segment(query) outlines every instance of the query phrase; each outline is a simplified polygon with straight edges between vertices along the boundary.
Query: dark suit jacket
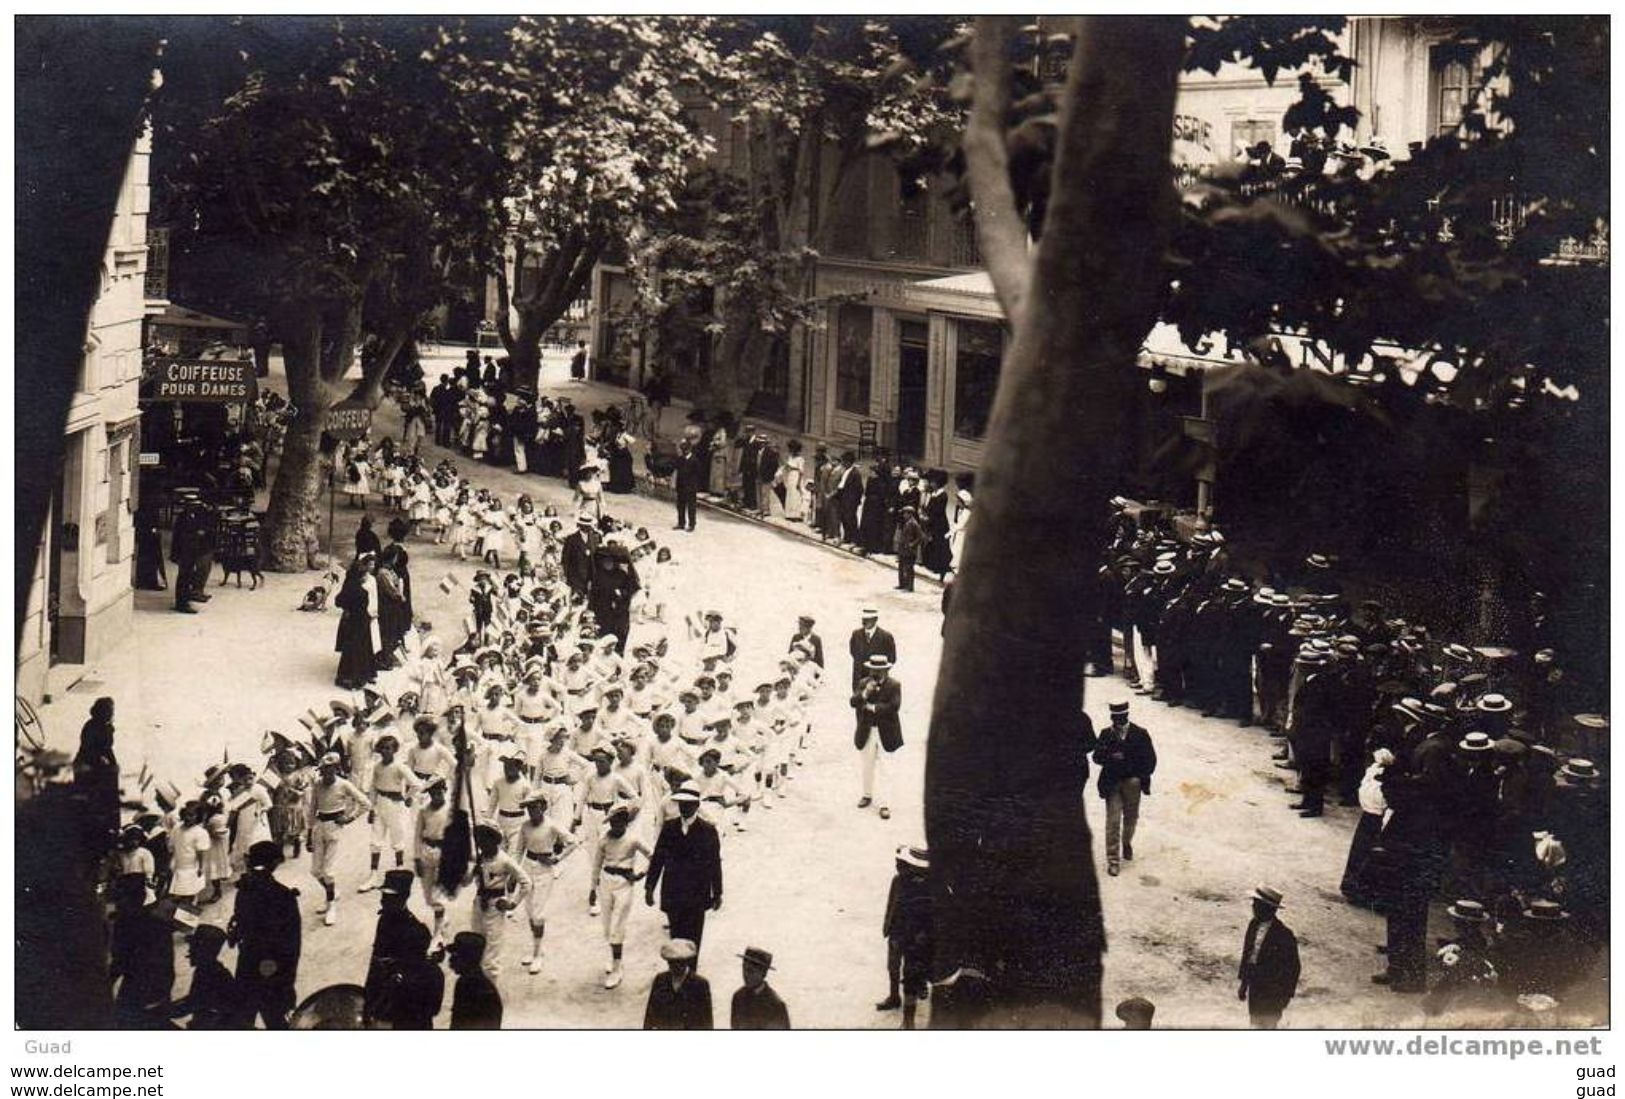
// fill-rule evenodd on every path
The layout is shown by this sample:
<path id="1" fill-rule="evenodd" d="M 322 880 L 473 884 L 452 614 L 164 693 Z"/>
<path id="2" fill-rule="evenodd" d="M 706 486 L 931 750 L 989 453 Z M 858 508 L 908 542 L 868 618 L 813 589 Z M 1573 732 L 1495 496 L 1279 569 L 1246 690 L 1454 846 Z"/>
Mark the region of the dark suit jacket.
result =
<path id="1" fill-rule="evenodd" d="M 824 667 L 824 652 L 821 638 L 815 633 L 811 633 L 804 639 L 813 651 L 810 659 L 820 667 Z M 792 636 L 789 648 L 793 649 L 797 641 L 802 639 L 799 634 Z"/>
<path id="2" fill-rule="evenodd" d="M 499 992 L 491 981 L 482 971 L 476 971 L 459 976 L 454 990 L 450 1023 L 451 1030 L 501 1030 L 503 1007 Z"/>
<path id="3" fill-rule="evenodd" d="M 705 979 L 695 974 L 690 974 L 679 991 L 673 991 L 670 971 L 656 975 L 651 986 L 644 1022 L 644 1030 L 713 1030 L 713 1013 L 709 986 Z"/>
<path id="4" fill-rule="evenodd" d="M 661 882 L 661 910 L 666 911 L 710 907 L 714 901 L 722 896 L 723 886 L 719 836 L 714 826 L 696 816 L 685 836 L 679 820 L 668 821 L 663 826 L 651 857 L 645 884 L 646 891 L 653 892 Z"/>
<path id="5" fill-rule="evenodd" d="M 691 450 L 686 457 L 680 453 L 674 461 L 675 487 L 679 492 L 697 492 L 705 483 L 709 463 L 698 450 Z"/>
<path id="6" fill-rule="evenodd" d="M 239 881 L 233 914 L 228 927 L 228 941 L 237 947 L 237 977 L 250 980 L 292 986 L 296 979 L 302 944 L 302 926 L 296 891 L 267 874 L 250 872 Z M 275 973 L 268 976 L 261 971 L 262 963 L 273 962 Z"/>
<path id="7" fill-rule="evenodd" d="M 1256 966 L 1248 963 L 1261 925 L 1256 919 L 1250 921 L 1245 937 L 1239 973 L 1242 988 L 1247 991 L 1249 1008 L 1255 1011 L 1274 1012 L 1283 1010 L 1295 994 L 1300 972 L 1300 962 L 1297 941 L 1294 933 L 1277 919 L 1270 920 Z"/>
<path id="8" fill-rule="evenodd" d="M 873 712 L 865 709 L 864 684 L 860 683 L 854 691 L 851 703 L 857 714 L 854 744 L 860 750 L 865 747 L 871 731 L 879 736 L 881 747 L 889 753 L 898 750 L 903 744 L 899 716 L 901 697 L 901 685 L 888 677 L 866 702 L 877 707 Z"/>
<path id="9" fill-rule="evenodd" d="M 786 1005 L 774 990 L 764 983 L 755 993 L 743 986 L 735 992 L 731 1000 L 730 1028 L 734 1030 L 790 1030 L 791 1026 Z"/>
<path id="10" fill-rule="evenodd" d="M 1110 797 L 1118 783 L 1127 778 L 1139 778 L 1141 783 L 1142 794 L 1151 794 L 1151 778 L 1157 763 L 1154 746 L 1148 733 L 1140 726 L 1130 722 L 1122 732 L 1110 724 L 1098 735 L 1092 758 L 1100 768 L 1098 791 L 1101 797 Z"/>
<path id="11" fill-rule="evenodd" d="M 867 637 L 861 627 L 853 632 L 849 644 L 849 649 L 853 662 L 853 673 L 852 678 L 854 690 L 866 675 L 864 664 L 871 655 L 880 654 L 887 656 L 892 662 L 896 663 L 897 653 L 895 639 L 889 632 L 877 626 L 873 638 Z"/>
<path id="12" fill-rule="evenodd" d="M 598 543 L 596 535 L 589 537 L 576 530 L 563 539 L 561 550 L 561 568 L 567 583 L 575 594 L 586 595 L 591 585 L 593 566 L 593 555 Z"/>

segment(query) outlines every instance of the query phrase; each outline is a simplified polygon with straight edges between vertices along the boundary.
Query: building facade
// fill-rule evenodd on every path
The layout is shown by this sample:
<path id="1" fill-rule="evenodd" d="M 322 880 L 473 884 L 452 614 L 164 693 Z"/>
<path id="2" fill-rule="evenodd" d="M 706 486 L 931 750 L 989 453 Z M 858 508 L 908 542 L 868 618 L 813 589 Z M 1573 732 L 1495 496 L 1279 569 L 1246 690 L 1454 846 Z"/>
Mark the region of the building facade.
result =
<path id="1" fill-rule="evenodd" d="M 954 471 L 976 468 L 1008 335 L 977 250 L 972 227 L 936 195 L 905 190 L 892 163 L 876 155 L 846 177 L 834 206 L 839 215 L 815 263 L 816 322 L 792 332 L 778 355 L 767 362 L 751 415 L 840 448 L 874 445 L 928 466 Z M 1395 156 L 1457 124 L 1490 52 L 1473 59 L 1448 46 L 1450 20 L 1418 17 L 1356 17 L 1344 28 L 1343 51 L 1358 62 L 1351 81 L 1317 76 L 1332 100 L 1362 113 L 1354 143 L 1380 142 Z M 1180 170 L 1196 170 L 1236 158 L 1261 142 L 1286 155 L 1285 114 L 1299 96 L 1296 73 L 1280 73 L 1272 84 L 1254 69 L 1233 65 L 1183 78 L 1176 107 L 1175 162 Z M 1143 436 L 1133 479 L 1195 507 L 1208 495 L 1211 477 L 1181 486 L 1159 482 L 1148 457 L 1170 433 L 1203 440 L 1202 371 L 1236 360 L 1221 342 L 1188 349 L 1168 326 L 1157 326 L 1141 358 L 1149 377 L 1134 430 Z M 607 266 L 594 278 L 593 352 L 606 381 L 637 385 L 650 350 L 648 340 L 613 319 L 632 291 L 624 272 Z M 725 162 L 732 144 L 725 117 L 702 118 Z M 678 360 L 667 365 L 676 373 L 704 364 Z M 1317 350 L 1295 345 L 1288 349 L 1296 360 Z"/>
<path id="2" fill-rule="evenodd" d="M 150 135 L 141 136 L 127 166 L 100 272 L 100 291 L 89 316 L 78 382 L 65 427 L 66 442 L 60 469 L 40 472 L 53 478 L 53 499 L 35 565 L 17 661 L 17 690 L 21 697 L 36 702 L 69 686 L 83 676 L 84 668 L 130 636 L 133 612 L 134 522 L 140 442 L 138 392 L 142 369 L 142 324 L 150 309 L 146 292 Z"/>

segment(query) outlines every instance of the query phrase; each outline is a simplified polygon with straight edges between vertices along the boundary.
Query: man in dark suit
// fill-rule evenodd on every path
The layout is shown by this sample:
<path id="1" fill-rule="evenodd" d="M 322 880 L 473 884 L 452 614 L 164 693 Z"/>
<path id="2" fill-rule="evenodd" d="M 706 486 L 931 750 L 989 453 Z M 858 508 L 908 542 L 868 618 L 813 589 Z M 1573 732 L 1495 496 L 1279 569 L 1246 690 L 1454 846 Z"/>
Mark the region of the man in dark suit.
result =
<path id="1" fill-rule="evenodd" d="M 1246 930 L 1239 972 L 1238 998 L 1247 1003 L 1252 1027 L 1259 1029 L 1275 1029 L 1286 1007 L 1295 994 L 1300 973 L 1300 962 L 1296 936 L 1277 917 L 1283 895 L 1271 888 L 1259 885 L 1252 896 L 1253 917 Z"/>
<path id="2" fill-rule="evenodd" d="M 656 976 L 651 986 L 644 1022 L 644 1030 L 713 1030 L 713 1010 L 708 982 L 694 972 L 697 961 L 698 945 L 690 940 L 675 938 L 661 948 L 661 957 L 668 962 L 668 971 Z"/>
<path id="3" fill-rule="evenodd" d="M 660 886 L 660 907 L 667 917 L 669 930 L 673 938 L 692 942 L 696 958 L 702 941 L 707 910 L 719 910 L 724 896 L 719 838 L 715 828 L 697 814 L 702 797 L 697 786 L 687 781 L 671 796 L 679 809 L 677 818 L 666 822 L 661 830 L 651 857 L 645 881 L 646 903 L 654 906 L 656 887 Z"/>
<path id="4" fill-rule="evenodd" d="M 641 586 L 627 549 L 620 545 L 606 545 L 596 555 L 593 580 L 590 587 L 589 604 L 601 633 L 615 636 L 617 653 L 624 655 L 630 628 L 630 611 L 632 599 Z"/>
<path id="5" fill-rule="evenodd" d="M 297 901 L 297 891 L 277 881 L 273 872 L 283 859 L 280 845 L 266 840 L 252 844 L 246 856 L 247 872 L 239 882 L 234 911 L 227 928 L 228 941 L 237 947 L 237 987 L 242 998 L 244 1015 L 250 1023 L 256 1014 L 263 1020 L 266 1029 L 286 1029 L 288 1017 L 295 1004 L 295 987 L 302 942 L 301 918 Z"/>
<path id="6" fill-rule="evenodd" d="M 1330 670 L 1330 654 L 1306 648 L 1295 660 L 1302 669 L 1301 682 L 1292 700 L 1289 733 L 1292 757 L 1299 768 L 1301 800 L 1290 805 L 1301 817 L 1314 818 L 1322 815 L 1325 789 L 1331 775 L 1333 742 L 1339 731 L 1336 700 L 1337 686 L 1336 673 Z"/>
<path id="7" fill-rule="evenodd" d="M 858 806 L 861 810 L 877 802 L 881 819 L 890 819 L 890 812 L 884 792 L 877 785 L 879 750 L 883 748 L 889 754 L 901 748 L 903 743 L 899 715 L 901 700 L 900 684 L 888 676 L 892 663 L 884 654 L 875 653 L 865 663 L 867 675 L 855 689 L 850 703 L 856 712 L 854 744 L 860 754 L 863 790 Z"/>
<path id="8" fill-rule="evenodd" d="M 674 529 L 693 531 L 695 527 L 698 493 L 704 482 L 707 474 L 707 464 L 688 439 L 684 438 L 679 444 L 679 451 L 675 462 L 674 479 L 677 513 L 677 523 Z"/>
<path id="9" fill-rule="evenodd" d="M 564 539 L 561 548 L 561 567 L 566 581 L 575 596 L 582 599 L 587 597 L 592 584 L 594 556 L 601 542 L 601 537 L 590 516 L 583 514 L 577 518 L 577 529 Z"/>
<path id="10" fill-rule="evenodd" d="M 856 458 L 854 452 L 848 451 L 842 454 L 836 482 L 835 494 L 840 525 L 839 540 L 855 546 L 860 543 L 859 520 L 859 509 L 863 496 L 864 484 L 862 475 L 855 464 Z"/>
<path id="11" fill-rule="evenodd" d="M 1132 841 L 1136 830 L 1140 799 L 1150 794 L 1151 779 L 1157 764 L 1154 745 L 1147 731 L 1129 721 L 1129 703 L 1110 703 L 1111 724 L 1100 733 L 1092 754 L 1094 761 L 1100 768 L 1097 789 L 1107 806 L 1105 841 L 1108 874 L 1115 877 L 1120 871 L 1119 859 L 1133 861 Z"/>
<path id="12" fill-rule="evenodd" d="M 741 443 L 740 458 L 741 496 L 740 505 L 743 510 L 750 512 L 757 510 L 759 503 L 758 484 L 762 438 L 751 425 L 745 424 L 740 437 Z"/>
<path id="13" fill-rule="evenodd" d="M 369 1018 L 377 1018 L 380 1005 L 384 997 L 384 986 L 398 976 L 397 962 L 406 965 L 414 952 L 418 930 L 424 931 L 425 942 L 428 937 L 427 927 L 407 908 L 415 877 L 411 870 L 397 869 L 385 873 L 380 893 L 380 909 L 365 984 L 365 1012 Z"/>
<path id="14" fill-rule="evenodd" d="M 866 666 L 869 658 L 875 655 L 885 656 L 894 665 L 898 657 L 894 636 L 878 626 L 878 610 L 869 606 L 861 611 L 861 627 L 852 633 L 849 644 L 849 650 L 852 660 L 852 685 L 855 692 L 867 674 Z"/>
<path id="15" fill-rule="evenodd" d="M 798 648 L 804 648 L 808 653 L 808 658 L 820 667 L 824 668 L 824 653 L 821 638 L 812 630 L 815 623 L 814 617 L 803 615 L 798 618 L 798 628 L 790 643 L 789 648 L 792 652 Z"/>
<path id="16" fill-rule="evenodd" d="M 195 492 L 185 492 L 179 496 L 171 540 L 170 559 L 175 565 L 175 610 L 182 613 L 197 613 L 191 603 L 202 594 L 196 581 L 200 562 L 204 554 L 204 535 L 202 530 L 201 507 Z"/>
<path id="17" fill-rule="evenodd" d="M 756 947 L 747 947 L 741 956 L 743 984 L 732 997 L 730 1015 L 730 1030 L 791 1030 L 787 1007 L 777 993 L 767 983 L 767 974 L 772 968 L 772 953 Z"/>
<path id="18" fill-rule="evenodd" d="M 448 963 L 458 978 L 454 989 L 450 1023 L 451 1030 L 501 1030 L 503 1007 L 498 989 L 482 969 L 486 941 L 485 936 L 474 932 L 460 932 L 454 938 L 448 952 Z"/>

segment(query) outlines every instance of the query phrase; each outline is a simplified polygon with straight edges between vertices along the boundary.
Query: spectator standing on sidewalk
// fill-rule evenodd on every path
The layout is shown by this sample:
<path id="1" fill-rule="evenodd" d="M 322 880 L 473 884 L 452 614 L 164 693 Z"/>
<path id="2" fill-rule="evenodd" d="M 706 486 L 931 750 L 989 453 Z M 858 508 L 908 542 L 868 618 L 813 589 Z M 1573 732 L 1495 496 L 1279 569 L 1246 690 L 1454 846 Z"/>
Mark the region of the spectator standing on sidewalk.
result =
<path id="1" fill-rule="evenodd" d="M 674 468 L 674 483 L 677 512 L 677 522 L 674 529 L 691 531 L 695 529 L 698 495 L 706 475 L 704 460 L 688 438 L 680 440 Z"/>

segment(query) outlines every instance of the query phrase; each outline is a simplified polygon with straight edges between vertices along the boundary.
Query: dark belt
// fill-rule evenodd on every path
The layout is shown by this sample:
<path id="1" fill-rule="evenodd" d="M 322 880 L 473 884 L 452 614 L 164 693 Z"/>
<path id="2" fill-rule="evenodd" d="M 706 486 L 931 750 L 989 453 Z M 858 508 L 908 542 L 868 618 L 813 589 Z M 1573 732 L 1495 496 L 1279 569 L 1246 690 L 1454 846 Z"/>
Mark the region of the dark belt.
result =
<path id="1" fill-rule="evenodd" d="M 345 818 L 345 813 L 340 810 L 335 812 L 318 812 L 317 817 L 318 821 L 326 823 L 341 823 Z"/>
<path id="2" fill-rule="evenodd" d="M 440 848 L 443 843 L 443 839 L 434 839 L 427 837 L 422 837 L 421 841 L 424 846 L 432 848 Z"/>
<path id="3" fill-rule="evenodd" d="M 703 801 L 726 805 L 726 799 L 719 795 L 708 795 L 703 798 Z"/>
<path id="4" fill-rule="evenodd" d="M 377 794 L 388 799 L 404 803 L 405 799 L 404 792 L 398 791 L 374 790 Z"/>
<path id="5" fill-rule="evenodd" d="M 608 811 L 614 803 L 588 802 L 588 807 L 601 812 Z"/>
<path id="6" fill-rule="evenodd" d="M 605 866 L 602 869 L 604 873 L 620 877 L 629 882 L 635 881 L 637 877 L 634 871 L 627 867 Z"/>
<path id="7" fill-rule="evenodd" d="M 530 717 L 519 715 L 520 720 L 528 724 L 539 724 L 544 723 L 549 719 L 544 716 Z"/>
<path id="8" fill-rule="evenodd" d="M 527 850 L 524 854 L 527 859 L 545 864 L 555 861 L 556 856 L 550 852 L 532 852 Z"/>
<path id="9" fill-rule="evenodd" d="M 483 738 L 490 741 L 512 741 L 513 737 L 507 735 L 487 733 L 481 733 Z"/>
<path id="10" fill-rule="evenodd" d="M 540 778 L 543 783 L 569 785 L 571 781 L 568 776 L 550 776 L 543 774 Z"/>
<path id="11" fill-rule="evenodd" d="M 419 772 L 414 771 L 414 773 L 419 780 L 425 783 L 432 781 L 436 776 L 431 773 Z"/>
<path id="12" fill-rule="evenodd" d="M 515 818 L 525 816 L 524 810 L 498 810 L 498 815 L 507 818 Z"/>
<path id="13" fill-rule="evenodd" d="M 479 889 L 477 895 L 479 900 L 484 901 L 490 901 L 500 899 L 507 895 L 507 891 L 504 887 L 503 889 Z"/>

